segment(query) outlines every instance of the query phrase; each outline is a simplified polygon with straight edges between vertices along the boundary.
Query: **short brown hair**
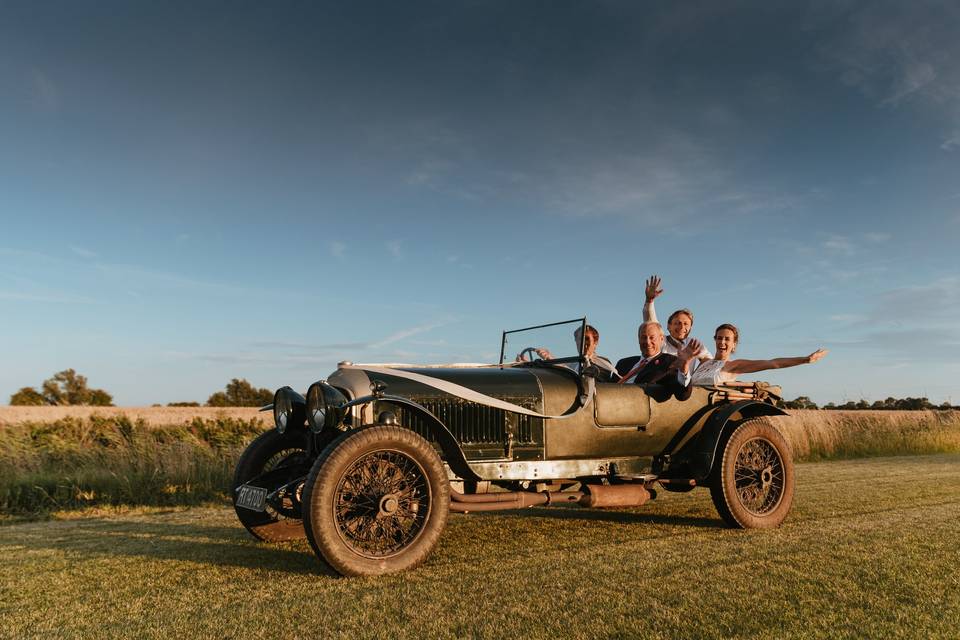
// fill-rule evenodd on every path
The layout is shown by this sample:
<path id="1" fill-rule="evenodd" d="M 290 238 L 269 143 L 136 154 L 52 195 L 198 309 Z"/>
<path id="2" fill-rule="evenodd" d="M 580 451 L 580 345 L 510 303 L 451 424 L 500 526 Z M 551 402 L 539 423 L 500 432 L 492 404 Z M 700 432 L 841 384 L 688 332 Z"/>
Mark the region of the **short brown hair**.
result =
<path id="1" fill-rule="evenodd" d="M 587 324 L 585 327 L 586 333 L 592 337 L 594 341 L 599 341 L 599 334 L 598 330 L 591 325 Z M 581 332 L 581 327 L 577 327 L 575 331 L 575 335 L 579 335 Z"/>
<path id="2" fill-rule="evenodd" d="M 668 324 L 672 323 L 672 322 L 677 315 L 682 314 L 687 315 L 690 319 L 691 326 L 692 326 L 694 319 L 692 312 L 688 308 L 683 308 L 673 312 L 668 319 Z"/>
<path id="3" fill-rule="evenodd" d="M 728 323 L 724 323 L 719 326 L 715 329 L 714 336 L 721 330 L 730 330 L 734 335 L 734 339 L 736 345 L 739 341 L 739 332 L 737 328 L 733 325 Z"/>

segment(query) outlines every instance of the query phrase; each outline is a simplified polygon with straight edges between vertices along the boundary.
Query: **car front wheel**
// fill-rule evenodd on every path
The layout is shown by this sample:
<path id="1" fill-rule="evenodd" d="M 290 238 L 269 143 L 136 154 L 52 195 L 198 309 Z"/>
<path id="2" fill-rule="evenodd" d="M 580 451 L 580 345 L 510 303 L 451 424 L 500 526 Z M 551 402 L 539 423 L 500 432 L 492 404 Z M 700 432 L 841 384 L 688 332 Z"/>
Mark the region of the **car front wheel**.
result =
<path id="1" fill-rule="evenodd" d="M 771 528 L 780 525 L 791 508 L 794 490 L 794 467 L 790 447 L 783 435 L 772 425 L 759 419 L 751 419 L 742 423 L 720 442 L 710 481 L 711 496 L 718 512 L 729 526 L 739 528 Z"/>
<path id="2" fill-rule="evenodd" d="M 375 425 L 349 432 L 328 446 L 313 465 L 304 488 L 304 523 L 307 536 L 316 553 L 341 575 L 366 576 L 397 572 L 413 568 L 424 562 L 435 547 L 446 524 L 449 502 L 449 483 L 441 460 L 431 445 L 415 432 L 395 426 Z"/>
<path id="3" fill-rule="evenodd" d="M 238 492 L 242 486 L 248 483 L 263 487 L 272 492 L 305 475 L 308 463 L 306 434 L 301 432 L 281 434 L 275 430 L 270 430 L 257 437 L 245 450 L 238 460 L 231 489 L 235 510 L 240 521 L 254 537 L 269 542 L 301 539 L 305 536 L 300 515 L 298 489 L 294 488 L 273 505 L 265 505 L 262 511 L 245 508 L 237 504 Z"/>

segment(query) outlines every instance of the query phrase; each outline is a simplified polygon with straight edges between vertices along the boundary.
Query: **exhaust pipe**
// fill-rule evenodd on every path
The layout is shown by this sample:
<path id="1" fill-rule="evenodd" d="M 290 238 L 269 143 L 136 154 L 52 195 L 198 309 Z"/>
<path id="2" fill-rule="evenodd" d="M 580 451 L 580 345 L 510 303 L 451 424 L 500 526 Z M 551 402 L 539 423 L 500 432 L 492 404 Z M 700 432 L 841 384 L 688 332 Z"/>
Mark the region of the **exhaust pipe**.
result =
<path id="1" fill-rule="evenodd" d="M 581 506 L 593 508 L 633 507 L 642 505 L 652 498 L 651 492 L 642 484 L 601 485 L 586 485 L 587 493 L 577 501 Z"/>
<path id="2" fill-rule="evenodd" d="M 574 504 L 590 508 L 616 508 L 641 506 L 657 495 L 652 490 L 648 490 L 644 484 L 601 485 L 585 485 L 585 491 L 543 492 L 530 492 L 522 491 L 479 494 L 462 494 L 450 488 L 449 509 L 454 512 L 465 513 L 520 509 L 541 505 L 548 506 L 561 503 Z"/>
<path id="3" fill-rule="evenodd" d="M 549 505 L 561 503 L 578 503 L 585 495 L 581 492 L 514 492 L 504 492 L 481 494 L 462 494 L 451 489 L 449 507 L 451 511 L 464 513 L 474 511 L 492 511 L 518 509 L 541 505 Z"/>

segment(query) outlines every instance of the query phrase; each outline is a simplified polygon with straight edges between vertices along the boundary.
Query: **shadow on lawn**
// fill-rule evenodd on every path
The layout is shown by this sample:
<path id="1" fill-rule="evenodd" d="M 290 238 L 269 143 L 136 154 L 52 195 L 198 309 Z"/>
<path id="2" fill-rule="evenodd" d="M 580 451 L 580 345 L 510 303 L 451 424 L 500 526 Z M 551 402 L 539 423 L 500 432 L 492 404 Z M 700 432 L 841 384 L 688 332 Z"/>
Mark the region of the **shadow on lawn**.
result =
<path id="1" fill-rule="evenodd" d="M 31 526 L 15 531 L 6 529 L 5 544 L 22 545 L 28 549 L 46 549 L 85 556 L 122 557 L 140 557 L 161 560 L 191 561 L 204 564 L 300 574 L 337 575 L 316 557 L 305 541 L 271 544 L 255 541 L 241 526 L 231 527 L 144 520 L 92 519 L 59 524 L 55 527 Z"/>
<path id="2" fill-rule="evenodd" d="M 600 521 L 623 524 L 645 524 L 720 529 L 724 528 L 722 520 L 716 518 L 676 515 L 669 515 L 661 513 L 636 513 L 624 511 L 612 511 L 582 508 L 573 506 L 556 506 L 547 508 L 531 508 L 519 510 L 508 510 L 493 512 L 467 514 L 472 517 L 550 518 L 562 520 L 579 520 Z"/>

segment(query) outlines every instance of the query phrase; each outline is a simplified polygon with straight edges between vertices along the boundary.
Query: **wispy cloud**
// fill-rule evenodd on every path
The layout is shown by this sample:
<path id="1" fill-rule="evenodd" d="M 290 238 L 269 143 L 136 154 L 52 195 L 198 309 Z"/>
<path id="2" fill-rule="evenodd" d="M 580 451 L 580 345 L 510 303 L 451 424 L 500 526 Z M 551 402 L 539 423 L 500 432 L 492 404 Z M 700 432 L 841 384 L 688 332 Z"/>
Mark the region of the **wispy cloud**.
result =
<path id="1" fill-rule="evenodd" d="M 233 295 L 252 296 L 262 294 L 274 294 L 276 291 L 230 284 L 222 282 L 197 278 L 187 275 L 142 267 L 135 265 L 119 263 L 97 263 L 93 267 L 101 276 L 137 289 L 148 288 L 161 288 L 202 291 L 220 295 Z"/>
<path id="2" fill-rule="evenodd" d="M 544 197 L 552 209 L 576 216 L 617 216 L 627 218 L 661 230 L 691 230 L 695 221 L 701 223 L 720 218 L 717 214 L 738 215 L 778 211 L 796 207 L 800 199 L 760 184 L 754 184 L 733 172 L 729 162 L 722 161 L 704 144 L 694 137 L 681 133 L 669 133 L 650 143 L 646 149 L 629 155 L 604 154 L 593 159 L 583 159 L 574 164 L 555 166 L 553 175 L 543 182 L 549 193 Z"/>
<path id="3" fill-rule="evenodd" d="M 5 291 L 0 291 L 0 299 L 35 302 L 75 304 L 90 304 L 95 303 L 93 299 L 88 297 L 65 293 L 32 293 Z"/>
<path id="4" fill-rule="evenodd" d="M 878 296 L 872 319 L 877 320 L 888 320 L 892 318 L 905 319 L 909 317 L 919 330 L 924 326 L 929 327 L 936 323 L 947 321 L 957 329 L 955 335 L 960 336 L 960 326 L 955 322 L 960 315 L 960 276 L 944 276 L 925 284 L 907 286 L 887 291 Z"/>
<path id="5" fill-rule="evenodd" d="M 57 257 L 35 251 L 4 247 L 0 247 L 0 257 L 6 256 L 21 259 L 26 259 L 39 261 L 48 263 L 55 262 L 63 262 L 62 258 Z"/>
<path id="6" fill-rule="evenodd" d="M 33 69 L 30 74 L 30 91 L 33 104 L 37 109 L 48 111 L 54 111 L 58 109 L 60 105 L 60 92 L 57 86 L 45 72 L 39 69 Z"/>
<path id="7" fill-rule="evenodd" d="M 338 259 L 342 259 L 344 257 L 346 249 L 346 245 L 343 243 L 338 241 L 334 241 L 330 243 L 330 252 L 333 257 Z"/>
<path id="8" fill-rule="evenodd" d="M 424 333 L 449 324 L 454 321 L 452 318 L 444 318 L 439 320 L 430 322 L 417 326 L 404 329 L 396 332 L 376 342 L 370 344 L 369 348 L 374 349 L 378 349 L 388 345 L 419 334 Z"/>
<path id="9" fill-rule="evenodd" d="M 877 244 L 886 242 L 892 238 L 891 233 L 877 232 L 869 232 L 865 234 L 866 240 L 872 243 L 876 243 Z"/>
<path id="10" fill-rule="evenodd" d="M 824 249 L 833 252 L 841 253 L 847 255 L 851 255 L 856 251 L 854 244 L 846 237 L 838 235 L 832 235 L 825 240 L 822 245 Z"/>
<path id="11" fill-rule="evenodd" d="M 829 316 L 829 320 L 840 323 L 857 323 L 863 321 L 867 317 L 860 314 L 855 314 L 848 313 L 844 314 L 836 314 Z"/>
<path id="12" fill-rule="evenodd" d="M 251 342 L 249 346 L 258 349 L 265 349 L 274 351 L 281 350 L 287 350 L 315 352 L 322 352 L 322 353 L 347 349 L 368 349 L 371 343 L 367 342 L 353 342 L 320 344 L 291 341 L 282 341 L 273 340 L 269 341 L 257 341 Z"/>
<path id="13" fill-rule="evenodd" d="M 89 259 L 98 257 L 98 253 L 88 249 L 82 247 L 76 246 L 71 246 L 70 248 L 72 252 L 81 257 Z"/>
<path id="14" fill-rule="evenodd" d="M 402 248 L 404 242 L 400 240 L 392 240 L 385 243 L 385 245 L 388 251 L 394 258 L 398 260 L 403 259 L 404 256 Z"/>
<path id="15" fill-rule="evenodd" d="M 955 330 L 939 328 L 924 329 L 920 335 L 936 348 L 924 349 L 917 349 L 918 329 L 910 328 L 873 331 L 853 339 L 837 343 L 844 348 L 870 350 L 876 352 L 884 361 L 884 365 L 894 362 L 898 359 L 915 364 L 955 364 L 960 357 L 960 334 Z"/>
<path id="16" fill-rule="evenodd" d="M 411 337 L 428 333 L 433 330 L 457 321 L 453 316 L 446 316 L 437 320 L 399 330 L 385 337 L 366 342 L 326 343 L 322 344 L 294 341 L 254 341 L 228 352 L 212 353 L 165 352 L 168 356 L 180 359 L 195 359 L 223 364 L 314 366 L 332 366 L 340 358 L 375 358 L 382 361 L 428 361 L 436 357 L 450 356 L 446 353 L 425 353 L 408 349 L 393 349 L 384 351 L 386 347 L 407 341 Z M 423 341 L 425 340 L 409 341 L 409 345 L 419 347 L 448 347 L 444 340 Z"/>
<path id="17" fill-rule="evenodd" d="M 950 3 L 919 0 L 911 3 L 894 2 L 854 3 L 837 5 L 839 13 L 825 12 L 823 30 L 829 33 L 821 48 L 824 59 L 838 71 L 842 82 L 857 89 L 883 107 L 898 108 L 908 104 L 921 104 L 929 114 L 936 113 L 949 133 L 940 147 L 950 151 L 958 142 L 957 131 L 960 126 L 960 65 L 955 64 L 960 54 L 960 40 L 956 35 L 960 27 L 960 12 Z"/>

